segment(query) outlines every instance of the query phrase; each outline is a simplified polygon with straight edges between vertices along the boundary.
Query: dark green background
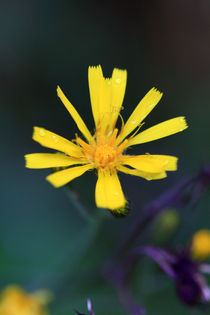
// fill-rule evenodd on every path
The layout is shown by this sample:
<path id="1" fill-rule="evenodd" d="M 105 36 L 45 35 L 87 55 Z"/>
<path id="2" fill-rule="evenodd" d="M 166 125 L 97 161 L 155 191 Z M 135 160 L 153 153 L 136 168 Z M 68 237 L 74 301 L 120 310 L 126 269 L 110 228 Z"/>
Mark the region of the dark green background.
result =
<path id="1" fill-rule="evenodd" d="M 209 0 L 141 1 L 90 1 L 50 0 L 12 1 L 0 0 L 0 77 L 1 127 L 0 236 L 0 287 L 13 283 L 20 284 L 30 291 L 42 287 L 51 289 L 56 296 L 50 310 L 53 315 L 64 315 L 73 314 L 75 308 L 85 312 L 86 297 L 92 298 L 96 315 L 117 315 L 126 314 L 113 290 L 101 278 L 100 269 L 119 243 L 124 239 L 132 222 L 140 213 L 141 209 L 146 202 L 156 197 L 168 187 L 187 174 L 195 174 L 204 163 L 208 163 L 210 156 L 209 136 L 210 94 L 210 4 Z M 89 128 L 93 130 L 93 120 L 91 114 L 87 78 L 88 65 L 102 64 L 105 76 L 110 76 L 114 66 L 128 70 L 128 82 L 122 115 L 126 118 L 150 88 L 154 86 L 164 92 L 164 96 L 159 104 L 146 120 L 145 127 L 181 115 L 186 115 L 190 127 L 184 132 L 162 140 L 136 147 L 133 153 L 172 154 L 179 157 L 179 170 L 175 173 L 170 173 L 166 180 L 150 182 L 129 176 L 121 176 L 126 197 L 131 201 L 132 211 L 128 219 L 118 220 L 108 215 L 103 226 L 96 231 L 81 219 L 69 200 L 63 189 L 54 189 L 45 180 L 48 170 L 29 170 L 24 168 L 24 153 L 47 152 L 31 139 L 33 125 L 41 126 L 71 139 L 77 131 L 75 124 L 56 95 L 56 86 L 59 84 L 86 122 Z M 170 281 L 156 270 L 154 264 L 146 260 L 138 268 L 134 281 L 136 299 L 147 307 L 149 315 L 170 314 L 191 314 L 189 310 L 181 306 L 175 295 Z M 186 230 L 180 238 L 181 245 L 185 243 L 196 228 L 210 228 L 209 211 L 210 201 L 207 193 L 194 213 L 185 218 Z M 96 179 L 95 174 L 87 174 L 74 181 L 73 187 L 90 208 L 94 206 L 94 187 Z"/>

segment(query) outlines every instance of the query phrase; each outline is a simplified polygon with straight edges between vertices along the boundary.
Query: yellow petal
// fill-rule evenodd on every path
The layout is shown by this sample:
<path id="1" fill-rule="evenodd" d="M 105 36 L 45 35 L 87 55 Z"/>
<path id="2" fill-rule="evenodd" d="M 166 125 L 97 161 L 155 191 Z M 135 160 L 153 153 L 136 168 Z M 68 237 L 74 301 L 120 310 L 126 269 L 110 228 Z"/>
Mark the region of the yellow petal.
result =
<path id="1" fill-rule="evenodd" d="M 85 137 L 89 142 L 92 142 L 92 136 L 89 131 L 81 117 L 74 107 L 66 97 L 58 85 L 57 90 L 57 92 L 58 96 L 61 100 L 68 111 L 74 120 L 77 125 L 78 128 Z"/>
<path id="2" fill-rule="evenodd" d="M 99 133 L 102 134 L 105 132 L 107 125 L 109 125 L 110 121 L 111 98 L 112 90 L 112 83 L 111 79 L 101 76 L 98 87 L 98 92 L 97 90 L 98 95 L 97 100 L 98 98 L 98 103 L 96 108 L 97 114 L 96 128 Z"/>
<path id="3" fill-rule="evenodd" d="M 95 195 L 96 203 L 97 207 L 104 208 L 106 208 L 112 210 L 118 209 L 125 206 L 126 202 L 117 173 L 115 172 L 111 173 L 108 171 L 100 171 L 99 169 L 98 174 L 98 178 L 96 186 Z"/>
<path id="4" fill-rule="evenodd" d="M 81 164 L 88 163 L 78 159 L 72 158 L 61 153 L 36 153 L 32 154 L 29 154 L 25 155 L 26 165 L 27 168 L 38 169 L 44 168 L 61 167 L 79 164 Z"/>
<path id="5" fill-rule="evenodd" d="M 175 171 L 177 170 L 177 166 L 178 158 L 173 156 L 167 155 L 149 155 L 150 159 L 156 161 L 158 161 L 163 164 L 165 170 L 168 171 Z"/>
<path id="6" fill-rule="evenodd" d="M 33 140 L 37 142 L 43 146 L 49 148 L 63 152 L 73 157 L 81 157 L 82 155 L 82 149 L 78 146 L 70 141 L 58 135 L 43 128 L 38 127 L 34 127 L 33 137 L 32 135 Z"/>
<path id="7" fill-rule="evenodd" d="M 64 185 L 71 181 L 77 177 L 81 176 L 83 174 L 87 171 L 94 167 L 90 164 L 88 164 L 88 165 L 72 167 L 61 171 L 56 172 L 47 176 L 46 179 L 48 181 L 56 188 Z"/>
<path id="8" fill-rule="evenodd" d="M 143 98 L 139 103 L 127 121 L 125 125 L 118 141 L 119 144 L 119 140 L 121 141 L 129 134 L 139 125 L 158 103 L 160 100 L 163 94 L 154 88 L 152 88 Z"/>
<path id="9" fill-rule="evenodd" d="M 156 173 L 148 173 L 140 171 L 135 169 L 131 169 L 124 166 L 119 166 L 117 169 L 122 172 L 131 175 L 141 177 L 149 181 L 152 180 L 162 179 L 166 177 L 168 177 L 167 176 L 166 172 Z"/>
<path id="10" fill-rule="evenodd" d="M 103 75 L 101 66 L 100 65 L 95 67 L 90 66 L 88 69 L 88 77 L 89 85 L 90 97 L 92 109 L 93 116 L 94 118 L 95 124 L 97 127 L 98 120 L 100 116 L 99 107 L 99 94 L 101 82 L 103 81 Z"/>
<path id="11" fill-rule="evenodd" d="M 111 130 L 119 114 L 123 102 L 125 91 L 127 78 L 127 74 L 126 70 L 113 69 L 112 79 L 103 77 L 101 66 L 95 67 L 89 67 L 88 72 L 90 95 L 93 115 L 96 127 L 103 134 L 108 126 L 108 130 Z"/>
<path id="12" fill-rule="evenodd" d="M 103 134 L 110 123 L 111 101 L 112 102 L 111 98 L 112 92 L 112 80 L 108 78 L 103 78 L 101 81 L 99 92 L 99 118 L 98 125 L 97 125 L 100 129 L 100 133 Z"/>
<path id="13" fill-rule="evenodd" d="M 174 134 L 182 131 L 188 127 L 184 117 L 177 117 L 175 118 L 174 118 L 158 124 L 140 133 L 136 136 L 131 139 L 128 143 L 128 146 L 139 144 L 152 141 L 155 140 Z"/>
<path id="14" fill-rule="evenodd" d="M 160 173 L 164 171 L 165 170 L 163 161 L 158 159 L 152 158 L 152 155 L 151 155 L 147 154 L 149 155 L 130 156 L 128 156 L 124 155 L 122 159 L 122 164 L 128 165 L 136 169 L 144 172 L 153 173 Z"/>
<path id="15" fill-rule="evenodd" d="M 127 71 L 114 68 L 112 75 L 111 83 L 112 81 L 112 89 L 111 106 L 110 113 L 111 111 L 110 119 L 109 123 L 111 128 L 117 119 L 120 111 L 122 107 L 124 97 L 126 88 L 127 80 Z"/>

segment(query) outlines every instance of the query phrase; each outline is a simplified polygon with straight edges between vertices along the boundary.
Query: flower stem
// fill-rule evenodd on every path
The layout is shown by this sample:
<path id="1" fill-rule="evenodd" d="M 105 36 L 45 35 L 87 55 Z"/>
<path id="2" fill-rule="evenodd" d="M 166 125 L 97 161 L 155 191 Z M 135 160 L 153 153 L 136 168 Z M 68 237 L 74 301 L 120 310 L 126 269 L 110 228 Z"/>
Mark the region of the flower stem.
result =
<path id="1" fill-rule="evenodd" d="M 79 200 L 74 192 L 73 192 L 68 188 L 64 188 L 68 198 L 76 210 L 77 210 L 80 215 L 82 219 L 91 224 L 95 224 L 97 223 L 97 219 L 90 215 L 87 210 L 82 204 Z"/>

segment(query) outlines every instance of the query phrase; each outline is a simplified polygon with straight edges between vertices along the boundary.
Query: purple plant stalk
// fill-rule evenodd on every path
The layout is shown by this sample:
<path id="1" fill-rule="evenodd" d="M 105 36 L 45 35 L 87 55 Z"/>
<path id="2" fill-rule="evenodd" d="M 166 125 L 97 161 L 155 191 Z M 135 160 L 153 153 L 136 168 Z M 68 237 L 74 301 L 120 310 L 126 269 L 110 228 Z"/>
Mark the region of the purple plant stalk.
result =
<path id="1" fill-rule="evenodd" d="M 139 216 L 131 227 L 126 235 L 128 235 L 121 246 L 117 252 L 118 252 L 119 257 L 123 256 L 125 252 L 135 244 L 135 242 L 139 237 L 148 227 L 153 221 L 160 213 L 165 211 L 169 207 L 176 206 L 182 208 L 186 206 L 190 206 L 193 207 L 210 185 L 210 165 L 205 165 L 207 166 L 203 167 L 198 175 L 194 177 L 186 177 L 176 184 L 171 188 L 167 190 L 161 195 L 156 199 L 150 202 L 144 207 Z"/>
<path id="2" fill-rule="evenodd" d="M 108 282 L 115 288 L 121 303 L 128 311 L 130 315 L 142 315 L 146 314 L 146 309 L 141 305 L 136 304 L 134 300 L 130 284 L 130 278 L 132 271 L 131 265 L 132 265 L 130 260 L 129 259 L 125 259 L 122 264 L 117 265 L 111 269 L 107 269 L 105 272 L 105 277 Z"/>

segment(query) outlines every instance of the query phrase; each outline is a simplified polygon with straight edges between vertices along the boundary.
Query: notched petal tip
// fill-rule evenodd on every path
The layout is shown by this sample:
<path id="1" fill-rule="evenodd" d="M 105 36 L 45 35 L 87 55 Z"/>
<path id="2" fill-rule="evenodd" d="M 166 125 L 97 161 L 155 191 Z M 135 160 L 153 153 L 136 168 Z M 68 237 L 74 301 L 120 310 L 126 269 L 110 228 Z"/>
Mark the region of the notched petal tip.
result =
<path id="1" fill-rule="evenodd" d="M 39 142 L 40 137 L 44 137 L 46 132 L 46 130 L 44 128 L 36 126 L 33 127 L 32 139 L 37 142 Z"/>
<path id="2" fill-rule="evenodd" d="M 125 69 L 114 68 L 113 71 L 114 73 L 115 71 L 117 75 L 117 73 L 126 74 L 127 76 L 127 70 Z"/>
<path id="3" fill-rule="evenodd" d="M 113 71 L 112 75 L 113 83 L 118 84 L 123 83 L 121 84 L 126 84 L 127 78 L 127 71 L 126 69 L 122 69 L 114 68 Z"/>
<path id="4" fill-rule="evenodd" d="M 49 175 L 45 178 L 47 182 L 48 181 L 54 188 L 60 188 L 60 187 L 65 185 L 66 184 L 60 185 L 60 184 L 55 182 L 51 177 L 51 175 L 55 174 L 53 173 Z"/>
<path id="5" fill-rule="evenodd" d="M 57 93 L 58 97 L 59 95 L 62 91 L 59 85 L 57 85 L 57 90 L 56 88 Z"/>
<path id="6" fill-rule="evenodd" d="M 159 88 L 153 87 L 151 90 L 151 92 L 155 92 L 161 96 L 162 97 L 163 96 L 163 92 L 158 89 Z"/>
<path id="7" fill-rule="evenodd" d="M 95 66 L 95 65 L 92 66 L 91 64 L 88 68 L 88 71 L 93 70 L 97 70 L 98 69 L 102 70 L 102 68 L 100 64 Z"/>
<path id="8" fill-rule="evenodd" d="M 178 157 L 172 156 L 171 156 L 166 165 L 165 170 L 168 171 L 177 171 L 178 167 L 178 161 L 179 161 Z"/>
<path id="9" fill-rule="evenodd" d="M 189 127 L 187 123 L 186 118 L 185 116 L 181 116 L 180 119 L 180 120 L 182 124 L 182 129 L 179 131 L 182 131 L 188 128 Z"/>
<path id="10" fill-rule="evenodd" d="M 29 158 L 30 154 L 26 154 L 25 156 L 24 154 L 25 166 L 26 168 L 30 168 L 30 161 L 29 163 L 30 157 Z"/>
<path id="11" fill-rule="evenodd" d="M 96 65 L 98 66 L 89 66 L 88 69 L 88 74 L 89 86 L 91 85 L 91 89 L 94 88 L 96 88 L 92 86 L 92 85 L 96 84 L 97 87 L 97 82 L 98 80 L 100 81 L 103 77 L 103 73 L 101 65 Z"/>

